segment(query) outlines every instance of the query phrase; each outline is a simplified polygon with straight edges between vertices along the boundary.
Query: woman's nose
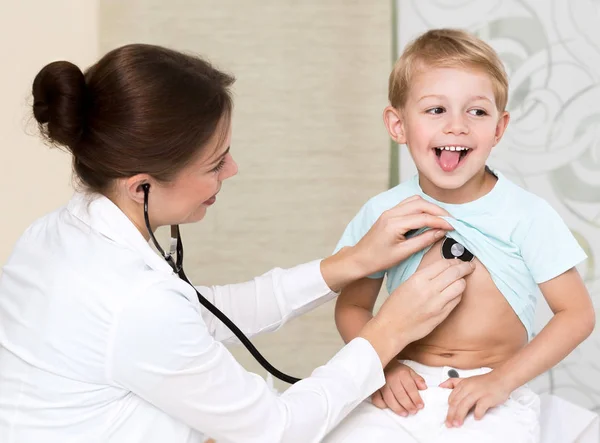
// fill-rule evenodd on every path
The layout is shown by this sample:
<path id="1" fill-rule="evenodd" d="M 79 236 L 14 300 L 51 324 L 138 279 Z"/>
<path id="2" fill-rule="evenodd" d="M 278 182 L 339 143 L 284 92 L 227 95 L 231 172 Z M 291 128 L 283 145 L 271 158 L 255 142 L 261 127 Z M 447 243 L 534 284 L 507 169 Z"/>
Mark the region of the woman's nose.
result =
<path id="1" fill-rule="evenodd" d="M 231 155 L 230 153 L 230 159 L 228 167 L 223 170 L 223 176 L 220 180 L 225 180 L 231 177 L 236 175 L 238 172 L 238 166 L 236 162 Z"/>

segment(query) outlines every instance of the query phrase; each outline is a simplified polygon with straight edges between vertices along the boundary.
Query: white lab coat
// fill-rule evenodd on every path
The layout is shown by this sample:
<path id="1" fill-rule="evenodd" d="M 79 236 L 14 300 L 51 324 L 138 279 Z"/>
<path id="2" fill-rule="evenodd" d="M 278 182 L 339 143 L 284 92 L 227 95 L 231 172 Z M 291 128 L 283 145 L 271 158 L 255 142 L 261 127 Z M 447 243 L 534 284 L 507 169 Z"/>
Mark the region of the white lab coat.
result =
<path id="1" fill-rule="evenodd" d="M 233 335 L 199 304 L 195 292 L 174 274 L 168 264 L 153 251 L 128 218 L 107 198 L 76 193 L 68 205 L 36 221 L 19 240 L 0 277 L 0 442 L 5 443 L 96 443 L 201 443 L 207 435 L 220 442 L 319 442 L 348 412 L 385 383 L 380 360 L 368 341 L 358 338 L 347 345 L 327 364 L 315 370 L 312 375 L 280 395 L 274 393 L 260 376 L 245 371 L 221 343 Z M 249 335 L 276 329 L 286 321 L 334 297 L 321 276 L 318 260 L 289 270 L 276 269 L 247 283 L 226 286 L 198 288 Z"/>

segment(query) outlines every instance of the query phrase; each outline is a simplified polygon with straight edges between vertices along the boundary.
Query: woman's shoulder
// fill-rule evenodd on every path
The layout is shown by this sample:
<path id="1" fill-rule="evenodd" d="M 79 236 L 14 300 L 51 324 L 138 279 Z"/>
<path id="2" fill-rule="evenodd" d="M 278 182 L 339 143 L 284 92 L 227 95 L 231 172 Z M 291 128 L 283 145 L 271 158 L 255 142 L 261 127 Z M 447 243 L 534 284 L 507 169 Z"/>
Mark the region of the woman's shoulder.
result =
<path id="1" fill-rule="evenodd" d="M 113 304 L 117 305 L 154 285 L 171 286 L 181 289 L 175 276 L 168 265 L 163 266 L 162 259 L 145 243 L 140 244 L 141 251 L 132 245 L 119 241 L 118 237 L 111 237 L 74 215 L 66 205 L 34 221 L 18 240 L 6 265 L 8 269 L 15 265 L 31 269 L 31 276 L 35 273 L 38 280 L 49 289 L 60 287 L 65 291 L 82 293 L 81 299 L 89 302 L 95 299 L 107 308 Z"/>

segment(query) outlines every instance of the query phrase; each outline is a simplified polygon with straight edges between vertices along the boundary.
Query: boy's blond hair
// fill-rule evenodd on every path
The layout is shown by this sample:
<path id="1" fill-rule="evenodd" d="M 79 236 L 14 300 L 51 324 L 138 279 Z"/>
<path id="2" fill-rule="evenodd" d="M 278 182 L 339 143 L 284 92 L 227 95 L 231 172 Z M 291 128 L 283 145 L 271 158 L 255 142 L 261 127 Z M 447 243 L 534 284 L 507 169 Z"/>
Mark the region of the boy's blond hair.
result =
<path id="1" fill-rule="evenodd" d="M 396 62 L 389 78 L 389 88 L 388 97 L 391 105 L 400 110 L 406 103 L 411 79 L 418 69 L 428 68 L 449 67 L 453 68 L 460 67 L 482 70 L 491 77 L 497 109 L 502 113 L 505 109 L 508 98 L 508 78 L 503 65 L 498 55 L 493 48 L 480 39 L 465 31 L 456 29 L 435 29 L 426 32 L 407 45 L 402 55 Z"/>

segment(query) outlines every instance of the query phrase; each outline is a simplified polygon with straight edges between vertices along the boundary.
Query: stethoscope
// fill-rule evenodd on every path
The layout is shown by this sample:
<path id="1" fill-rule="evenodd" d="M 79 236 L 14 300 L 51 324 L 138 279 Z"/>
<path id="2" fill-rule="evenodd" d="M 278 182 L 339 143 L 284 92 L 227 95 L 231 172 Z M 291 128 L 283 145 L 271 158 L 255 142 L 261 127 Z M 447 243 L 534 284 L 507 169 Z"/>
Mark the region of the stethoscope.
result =
<path id="1" fill-rule="evenodd" d="M 251 342 L 245 334 L 222 312 L 205 298 L 188 279 L 183 269 L 183 246 L 178 225 L 171 225 L 171 240 L 169 253 L 165 253 L 155 237 L 151 228 L 148 213 L 148 202 L 150 185 L 146 183 L 141 186 L 144 192 L 144 218 L 146 227 L 154 245 L 158 251 L 164 258 L 178 276 L 192 287 L 197 295 L 199 302 L 230 329 L 248 350 L 261 366 L 275 377 L 287 383 L 293 384 L 301 380 L 286 374 L 277 369 L 267 361 Z M 442 245 L 442 257 L 449 259 L 453 259 L 457 258 L 464 261 L 472 261 L 473 255 L 463 245 L 448 237 L 446 237 Z M 417 229 L 406 232 L 405 236 L 408 238 L 417 232 Z M 175 259 L 172 257 L 176 255 Z"/>
<path id="2" fill-rule="evenodd" d="M 289 384 L 293 384 L 299 381 L 300 379 L 286 374 L 280 371 L 273 366 L 265 359 L 242 331 L 223 313 L 203 296 L 189 280 L 185 274 L 183 268 L 183 246 L 178 225 L 171 225 L 171 241 L 169 253 L 165 253 L 159 244 L 152 231 L 150 224 L 148 213 L 148 201 L 150 185 L 146 183 L 141 186 L 144 192 L 144 216 L 146 227 L 154 245 L 159 252 L 164 258 L 178 276 L 192 287 L 196 292 L 199 302 L 231 330 L 263 368 L 275 377 Z"/>

